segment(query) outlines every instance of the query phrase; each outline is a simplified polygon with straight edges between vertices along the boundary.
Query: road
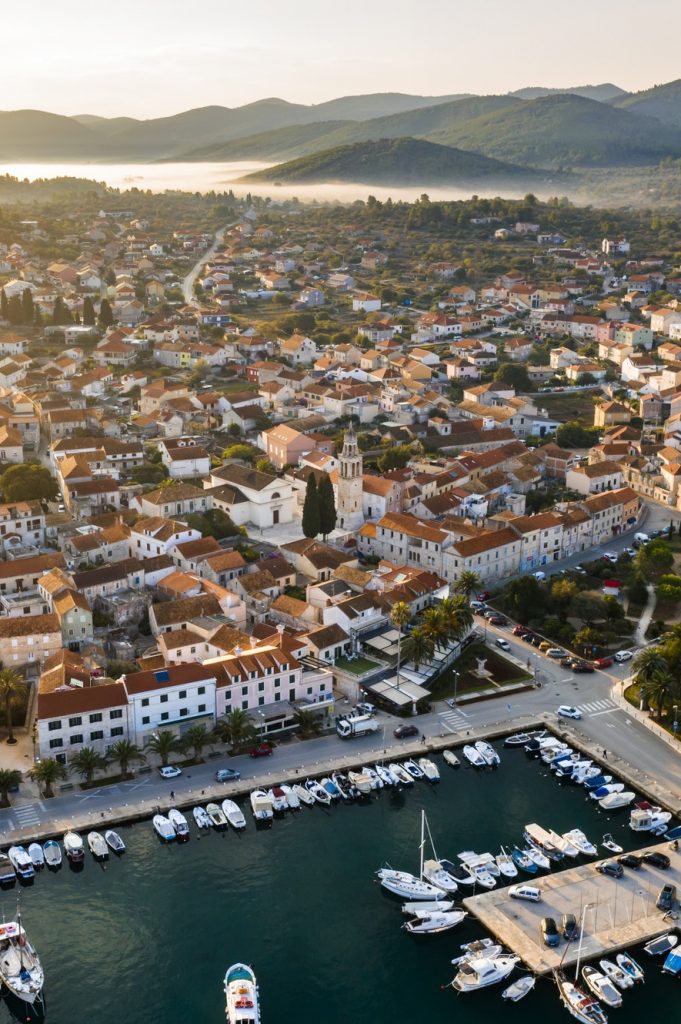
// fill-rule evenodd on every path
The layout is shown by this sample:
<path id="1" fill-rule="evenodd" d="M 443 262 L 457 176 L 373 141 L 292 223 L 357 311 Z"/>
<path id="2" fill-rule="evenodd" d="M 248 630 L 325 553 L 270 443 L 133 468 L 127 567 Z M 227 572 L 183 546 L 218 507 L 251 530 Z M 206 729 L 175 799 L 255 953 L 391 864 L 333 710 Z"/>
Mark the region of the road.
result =
<path id="1" fill-rule="evenodd" d="M 215 253 L 222 244 L 225 232 L 237 222 L 235 221 L 228 224 L 216 231 L 213 244 L 202 256 L 182 282 L 182 290 L 185 304 L 190 305 L 194 304 L 194 284 L 203 266 Z"/>

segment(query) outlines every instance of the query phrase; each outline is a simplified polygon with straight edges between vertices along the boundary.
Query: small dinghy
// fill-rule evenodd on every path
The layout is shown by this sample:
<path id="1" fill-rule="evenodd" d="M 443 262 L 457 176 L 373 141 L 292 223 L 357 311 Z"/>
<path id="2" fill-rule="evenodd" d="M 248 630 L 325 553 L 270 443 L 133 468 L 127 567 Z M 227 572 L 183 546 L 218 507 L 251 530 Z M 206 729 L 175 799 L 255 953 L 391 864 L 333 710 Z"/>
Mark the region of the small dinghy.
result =
<path id="1" fill-rule="evenodd" d="M 306 780 L 305 786 L 306 790 L 312 795 L 315 801 L 323 805 L 328 806 L 331 802 L 331 797 L 324 787 L 315 779 Z"/>
<path id="2" fill-rule="evenodd" d="M 499 955 L 502 950 L 502 946 L 495 943 L 494 939 L 487 937 L 482 939 L 474 940 L 470 942 L 462 944 L 459 948 L 463 951 L 462 954 L 452 959 L 450 964 L 457 966 L 472 958 L 478 957 L 482 955 L 493 957 Z"/>
<path id="3" fill-rule="evenodd" d="M 448 912 L 454 909 L 455 905 L 454 901 L 450 900 L 432 900 L 425 902 L 408 902 L 403 904 L 402 911 L 405 916 L 412 917 L 420 917 L 435 912 Z"/>
<path id="4" fill-rule="evenodd" d="M 395 763 L 391 763 L 389 766 L 389 770 L 395 778 L 398 785 L 413 785 L 414 781 L 413 777 L 401 764 Z"/>
<path id="5" fill-rule="evenodd" d="M 84 858 L 84 851 L 82 838 L 76 832 L 70 831 L 63 836 L 63 844 L 66 855 L 70 862 L 75 863 L 83 862 Z"/>
<path id="6" fill-rule="evenodd" d="M 87 836 L 88 847 L 93 857 L 98 861 L 108 859 L 109 855 L 109 849 L 102 834 L 96 831 L 90 831 Z"/>
<path id="7" fill-rule="evenodd" d="M 207 829 L 211 828 L 211 820 L 206 810 L 203 806 L 198 805 L 193 808 L 192 813 L 196 824 L 199 829 Z"/>
<path id="8" fill-rule="evenodd" d="M 411 934 L 436 934 L 447 931 L 461 923 L 467 916 L 466 911 L 454 910 L 447 912 L 433 912 L 414 918 L 404 924 L 403 928 Z"/>
<path id="9" fill-rule="evenodd" d="M 467 745 L 463 749 L 463 753 L 466 759 L 473 767 L 480 768 L 487 766 L 487 762 L 481 753 L 477 750 L 475 746 Z"/>
<path id="10" fill-rule="evenodd" d="M 403 768 L 411 775 L 413 779 L 418 780 L 423 778 L 424 774 L 414 759 L 409 759 L 403 763 Z"/>
<path id="11" fill-rule="evenodd" d="M 206 806 L 206 812 L 210 819 L 212 826 L 219 831 L 224 831 L 227 826 L 227 821 L 220 807 L 216 803 L 212 802 Z"/>
<path id="12" fill-rule="evenodd" d="M 623 847 L 615 842 L 611 834 L 607 833 L 602 837 L 601 846 L 614 854 L 621 854 L 623 851 Z"/>
<path id="13" fill-rule="evenodd" d="M 535 975 L 526 975 L 508 986 L 502 993 L 502 999 L 517 1002 L 526 996 L 534 988 L 536 981 Z"/>
<path id="14" fill-rule="evenodd" d="M 282 783 L 281 789 L 286 797 L 289 809 L 292 810 L 300 810 L 300 800 L 292 787 Z M 224 810 L 224 801 L 223 803 L 223 812 Z"/>
<path id="15" fill-rule="evenodd" d="M 651 956 L 658 956 L 665 955 L 671 951 L 677 944 L 678 940 L 678 936 L 667 933 L 656 938 L 647 943 L 643 948 L 646 953 Z"/>
<path id="16" fill-rule="evenodd" d="M 119 855 L 125 852 L 126 848 L 125 844 L 120 835 L 116 832 L 112 830 L 107 830 L 104 834 L 105 841 L 111 850 L 115 853 Z"/>
<path id="17" fill-rule="evenodd" d="M 275 813 L 282 814 L 286 812 L 289 807 L 286 795 L 280 786 L 271 788 L 268 792 L 268 794 L 272 803 L 273 810 Z"/>
<path id="18" fill-rule="evenodd" d="M 156 814 L 152 820 L 153 827 L 159 837 L 162 841 L 167 843 L 175 840 L 176 836 L 175 829 L 169 818 L 160 814 Z"/>
<path id="19" fill-rule="evenodd" d="M 241 809 L 237 803 L 229 798 L 222 801 L 222 810 L 229 825 L 237 831 L 242 830 L 246 828 L 246 819 Z"/>
<path id="20" fill-rule="evenodd" d="M 191 835 L 186 817 L 176 808 L 172 808 L 168 813 L 168 818 L 172 823 L 176 832 L 176 837 L 178 842 L 187 842 L 191 837 Z"/>
<path id="21" fill-rule="evenodd" d="M 634 979 L 620 967 L 611 961 L 606 959 L 599 960 L 600 969 L 619 989 L 624 990 L 633 987 L 634 983 Z"/>
<path id="22" fill-rule="evenodd" d="M 294 794 L 298 797 L 299 801 L 307 806 L 313 806 L 316 801 L 314 796 L 302 784 L 295 784 L 292 788 Z"/>
<path id="23" fill-rule="evenodd" d="M 501 762 L 500 757 L 491 745 L 491 744 L 485 741 L 477 741 L 474 745 L 476 750 L 481 754 L 486 764 L 491 767 L 497 767 Z"/>
<path id="24" fill-rule="evenodd" d="M 321 779 L 321 786 L 327 793 L 332 801 L 335 801 L 341 799 L 341 792 L 337 785 L 333 781 L 330 777 L 325 777 Z"/>
<path id="25" fill-rule="evenodd" d="M 41 870 L 45 865 L 45 858 L 43 849 L 38 842 L 32 842 L 28 848 L 28 853 L 36 871 Z"/>
<path id="26" fill-rule="evenodd" d="M 45 859 L 48 869 L 56 869 L 60 867 L 62 863 L 62 854 L 60 844 L 55 840 L 49 840 L 44 843 L 43 848 Z"/>
<path id="27" fill-rule="evenodd" d="M 616 964 L 632 979 L 634 983 L 640 983 L 644 982 L 644 971 L 636 961 L 627 953 L 622 952 L 616 956 Z"/>
<path id="28" fill-rule="evenodd" d="M 529 857 L 527 853 L 521 850 L 517 847 L 514 847 L 511 856 L 514 863 L 520 870 L 532 875 L 536 874 L 539 866 Z"/>
<path id="29" fill-rule="evenodd" d="M 418 760 L 418 765 L 426 779 L 430 782 L 436 782 L 440 781 L 440 772 L 436 765 L 430 758 L 423 757 Z"/>
<path id="30" fill-rule="evenodd" d="M 451 767 L 456 768 L 460 767 L 460 760 L 454 752 L 450 750 L 443 750 L 443 757 L 447 764 Z"/>
<path id="31" fill-rule="evenodd" d="M 587 965 L 582 968 L 582 978 L 587 986 L 597 998 L 601 1000 L 607 1005 L 614 1008 L 619 1008 L 622 1004 L 622 998 L 621 994 L 608 978 L 594 967 Z"/>

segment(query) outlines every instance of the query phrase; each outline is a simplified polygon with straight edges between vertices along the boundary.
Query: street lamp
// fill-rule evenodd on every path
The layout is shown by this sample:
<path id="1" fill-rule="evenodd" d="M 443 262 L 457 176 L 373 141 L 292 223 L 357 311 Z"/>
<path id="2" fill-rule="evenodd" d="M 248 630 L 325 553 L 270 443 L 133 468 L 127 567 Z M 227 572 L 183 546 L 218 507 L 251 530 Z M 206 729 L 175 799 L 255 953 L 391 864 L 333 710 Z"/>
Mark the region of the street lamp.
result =
<path id="1" fill-rule="evenodd" d="M 673 730 L 676 735 L 678 728 L 678 705 L 674 705 L 673 708 L 674 713 Z"/>
<path id="2" fill-rule="evenodd" d="M 454 696 L 453 700 L 455 705 L 457 703 L 458 685 L 459 674 L 461 674 L 456 670 L 451 670 L 454 677 Z"/>

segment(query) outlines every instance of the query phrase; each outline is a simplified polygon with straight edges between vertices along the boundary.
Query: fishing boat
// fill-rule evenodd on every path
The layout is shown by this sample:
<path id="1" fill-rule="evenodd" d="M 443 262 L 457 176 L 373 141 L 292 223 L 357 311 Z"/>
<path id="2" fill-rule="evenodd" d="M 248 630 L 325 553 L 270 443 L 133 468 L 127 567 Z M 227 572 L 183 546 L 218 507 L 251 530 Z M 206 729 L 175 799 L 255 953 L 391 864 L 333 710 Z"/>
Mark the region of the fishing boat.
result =
<path id="1" fill-rule="evenodd" d="M 222 811 L 229 825 L 237 831 L 240 831 L 246 828 L 246 819 L 241 809 L 237 803 L 230 799 L 224 799 L 221 805 Z"/>
<path id="2" fill-rule="evenodd" d="M 164 842 L 170 842 L 175 840 L 176 836 L 175 828 L 169 818 L 160 814 L 156 814 L 152 820 L 153 827 L 160 839 Z M 66 846 L 66 837 L 65 844 Z"/>
<path id="3" fill-rule="evenodd" d="M 634 801 L 635 797 L 635 793 L 630 791 L 624 791 L 622 792 L 610 793 L 598 801 L 599 806 L 605 810 L 611 811 L 626 807 Z"/>
<path id="4" fill-rule="evenodd" d="M 600 786 L 608 784 L 612 782 L 613 778 L 611 775 L 600 774 L 588 779 L 584 783 L 584 788 L 588 791 L 599 788 Z"/>
<path id="5" fill-rule="evenodd" d="M 447 912 L 454 909 L 455 905 L 454 901 L 450 900 L 430 900 L 432 901 L 412 902 L 407 902 L 403 904 L 402 911 L 405 916 L 412 917 L 420 917 L 435 912 Z"/>
<path id="6" fill-rule="evenodd" d="M 192 813 L 196 824 L 199 829 L 207 829 L 211 827 L 211 820 L 204 807 L 197 804 L 193 809 Z"/>
<path id="7" fill-rule="evenodd" d="M 332 801 L 339 800 L 341 797 L 341 792 L 337 786 L 330 777 L 325 777 L 321 779 L 321 786 L 327 793 Z"/>
<path id="8" fill-rule="evenodd" d="M 636 961 L 627 953 L 623 952 L 616 955 L 616 963 L 622 970 L 626 974 L 631 978 L 634 983 L 640 983 L 644 982 L 644 971 Z"/>
<path id="9" fill-rule="evenodd" d="M 618 793 L 624 791 L 624 783 L 607 783 L 595 789 L 589 790 L 590 799 L 599 800 L 611 793 Z"/>
<path id="10" fill-rule="evenodd" d="M 595 845 L 589 841 L 582 830 L 575 828 L 563 834 L 563 838 L 575 846 L 582 855 L 589 856 L 597 856 L 597 849 Z"/>
<path id="11" fill-rule="evenodd" d="M 423 870 L 423 876 L 427 881 L 450 894 L 456 893 L 458 889 L 458 885 L 455 879 L 446 869 L 438 859 L 429 859 L 424 861 Z"/>
<path id="12" fill-rule="evenodd" d="M 475 748 L 482 756 L 486 764 L 491 767 L 497 767 L 501 762 L 500 756 L 488 742 L 480 740 L 474 744 Z"/>
<path id="13" fill-rule="evenodd" d="M 290 810 L 300 810 L 301 805 L 300 800 L 298 795 L 290 785 L 282 784 L 280 788 L 285 795 L 287 800 L 288 806 Z M 224 810 L 224 801 L 223 803 L 223 812 Z"/>
<path id="14" fill-rule="evenodd" d="M 648 942 L 643 948 L 646 953 L 651 956 L 660 956 L 669 953 L 677 944 L 679 937 L 670 933 L 666 933 Z"/>
<path id="15" fill-rule="evenodd" d="M 429 782 L 436 782 L 440 781 L 440 773 L 435 762 L 428 758 L 423 757 L 418 760 L 418 765 L 423 774 Z"/>
<path id="16" fill-rule="evenodd" d="M 415 780 L 419 780 L 423 778 L 424 774 L 414 759 L 409 759 L 403 763 L 403 767 Z"/>
<path id="17" fill-rule="evenodd" d="M 482 754 L 472 745 L 464 745 L 463 752 L 464 756 L 469 763 L 474 767 L 479 768 L 486 767 L 487 763 Z"/>
<path id="18" fill-rule="evenodd" d="M 284 814 L 288 809 L 288 801 L 284 792 L 279 786 L 268 789 L 268 795 L 272 803 L 274 813 Z"/>
<path id="19" fill-rule="evenodd" d="M 663 964 L 662 969 L 663 972 L 677 977 L 681 972 L 681 953 L 676 950 L 671 950 L 668 954 Z"/>
<path id="20" fill-rule="evenodd" d="M 375 765 L 375 770 L 379 778 L 384 784 L 386 786 L 392 786 L 396 785 L 398 781 L 394 774 L 388 768 L 383 765 L 379 765 Z"/>
<path id="21" fill-rule="evenodd" d="M 257 824 L 267 826 L 271 826 L 273 819 L 273 809 L 272 802 L 268 793 L 261 789 L 257 789 L 251 792 L 250 797 L 251 806 L 253 815 Z"/>
<path id="22" fill-rule="evenodd" d="M 109 850 L 105 840 L 102 834 L 96 831 L 90 831 L 87 836 L 87 841 L 88 847 L 91 853 L 96 860 L 104 860 L 109 858 Z"/>
<path id="23" fill-rule="evenodd" d="M 527 975 L 517 980 L 507 987 L 502 993 L 502 999 L 516 1002 L 523 998 L 534 988 L 536 981 L 535 975 Z"/>
<path id="24" fill-rule="evenodd" d="M 305 788 L 313 797 L 315 801 L 323 805 L 328 806 L 331 802 L 331 797 L 324 787 L 315 779 L 310 779 L 305 782 Z"/>
<path id="25" fill-rule="evenodd" d="M 308 790 L 303 785 L 296 783 L 292 788 L 295 795 L 298 797 L 299 801 L 308 806 L 313 806 L 316 801 L 312 793 Z"/>
<path id="26" fill-rule="evenodd" d="M 495 943 L 494 939 L 488 937 L 481 939 L 473 940 L 467 943 L 461 944 L 459 948 L 464 952 L 450 961 L 452 965 L 457 966 L 467 960 L 473 959 L 482 955 L 495 956 L 502 952 L 503 948 L 501 945 Z"/>
<path id="27" fill-rule="evenodd" d="M 517 867 L 512 858 L 502 846 L 500 854 L 496 855 L 495 860 L 501 874 L 502 875 L 507 878 L 513 878 L 517 877 L 518 873 Z"/>
<path id="28" fill-rule="evenodd" d="M 592 966 L 587 965 L 582 968 L 582 978 L 587 986 L 597 998 L 612 1008 L 619 1008 L 622 1004 L 622 997 L 620 992 L 610 980 L 602 973 Z"/>
<path id="29" fill-rule="evenodd" d="M 621 854 L 623 851 L 623 847 L 615 842 L 615 841 L 610 833 L 606 833 L 602 838 L 601 845 L 610 852 L 614 854 Z"/>
<path id="30" fill-rule="evenodd" d="M 125 844 L 120 835 L 113 830 L 107 830 L 104 834 L 105 841 L 109 847 L 115 854 L 119 855 L 125 852 L 126 848 Z"/>
<path id="31" fill-rule="evenodd" d="M 511 856 L 514 863 L 520 870 L 532 875 L 536 874 L 538 866 L 528 855 L 517 847 L 514 847 Z"/>
<path id="32" fill-rule="evenodd" d="M 372 790 L 379 790 L 384 788 L 385 784 L 374 768 L 365 765 L 361 770 L 370 778 Z"/>
<path id="33" fill-rule="evenodd" d="M 403 785 L 413 785 L 414 781 L 413 776 L 400 764 L 396 763 L 392 763 L 388 766 L 390 771 L 396 780 L 396 784 Z"/>
<path id="34" fill-rule="evenodd" d="M 224 987 L 226 1003 L 226 1017 L 228 1024 L 260 1024 L 259 997 L 255 975 L 251 968 L 241 963 L 233 964 L 227 971 L 224 980 Z"/>
<path id="35" fill-rule="evenodd" d="M 27 881 L 34 878 L 35 874 L 35 869 L 31 858 L 23 846 L 17 845 L 9 848 L 8 852 L 8 856 L 18 878 L 22 881 Z"/>
<path id="36" fill-rule="evenodd" d="M 557 838 L 555 833 L 551 833 L 535 823 L 531 823 L 525 826 L 524 837 L 533 848 L 537 849 L 542 853 L 550 860 L 557 861 L 562 858 L 562 852 L 557 844 Z"/>
<path id="37" fill-rule="evenodd" d="M 21 916 L 18 907 L 16 921 L 0 924 L 0 980 L 14 996 L 26 1003 L 32 1004 L 40 999 L 44 983 L 44 972 L 37 953 L 21 923 Z"/>
<path id="38" fill-rule="evenodd" d="M 670 812 L 662 810 L 659 806 L 655 806 L 646 801 L 642 801 L 636 805 L 635 809 L 631 811 L 629 824 L 631 829 L 636 832 L 656 832 L 668 823 L 672 816 Z"/>
<path id="39" fill-rule="evenodd" d="M 332 774 L 332 780 L 337 787 L 343 800 L 352 800 L 358 796 L 359 792 L 354 784 L 351 783 L 349 777 L 339 771 Z"/>
<path id="40" fill-rule="evenodd" d="M 348 776 L 349 782 L 354 786 L 360 795 L 367 796 L 372 792 L 372 778 L 363 771 L 349 771 Z"/>
<path id="41" fill-rule="evenodd" d="M 64 835 L 63 840 L 64 850 L 69 861 L 75 864 L 84 862 L 84 850 L 82 838 L 76 832 L 70 831 Z"/>
<path id="42" fill-rule="evenodd" d="M 56 869 L 60 867 L 62 863 L 62 854 L 60 844 L 55 840 L 52 839 L 47 841 L 43 844 L 45 859 L 48 869 Z"/>
<path id="43" fill-rule="evenodd" d="M 426 825 L 425 812 L 421 811 L 421 836 L 419 848 L 420 858 L 419 875 L 415 876 L 408 873 L 394 870 L 388 867 L 380 869 L 377 873 L 381 886 L 390 892 L 407 900 L 436 900 L 446 896 L 445 890 L 424 880 L 424 861 L 425 829 Z"/>
<path id="44" fill-rule="evenodd" d="M 461 992 L 475 991 L 503 981 L 508 977 L 519 961 L 519 956 L 501 953 L 496 956 L 482 955 L 473 959 L 465 960 L 460 966 L 457 974 L 451 983 L 452 987 Z"/>
<path id="45" fill-rule="evenodd" d="M 493 857 L 489 854 L 478 855 L 473 851 L 464 851 L 458 855 L 459 858 L 473 876 L 477 884 L 486 889 L 493 889 L 496 885 L 496 878 L 493 871 L 499 872 Z"/>
<path id="46" fill-rule="evenodd" d="M 191 837 L 191 835 L 186 817 L 176 808 L 171 808 L 168 813 L 168 818 L 172 823 L 176 833 L 177 842 L 187 842 Z"/>
<path id="47" fill-rule="evenodd" d="M 550 870 L 551 863 L 549 859 L 542 851 L 531 844 L 528 844 L 522 851 L 535 865 L 538 868 L 545 870 Z"/>
<path id="48" fill-rule="evenodd" d="M 460 761 L 456 754 L 452 751 L 447 749 L 443 751 L 443 757 L 446 762 L 450 767 L 457 768 L 460 766 Z"/>
<path id="49" fill-rule="evenodd" d="M 212 826 L 219 831 L 224 831 L 227 826 L 227 821 L 221 809 L 217 803 L 212 802 L 206 805 L 206 812 L 210 819 Z"/>
<path id="50" fill-rule="evenodd" d="M 634 983 L 633 977 L 622 969 L 622 968 L 611 961 L 603 958 L 599 963 L 600 970 L 619 988 L 623 990 L 633 987 Z"/>
<path id="51" fill-rule="evenodd" d="M 28 853 L 35 870 L 38 871 L 45 867 L 45 858 L 42 846 L 36 842 L 32 842 L 28 848 Z"/>
<path id="52" fill-rule="evenodd" d="M 569 1013 L 582 1024 L 607 1024 L 607 1017 L 597 1000 L 584 991 L 577 985 L 558 972 L 555 973 L 560 998 Z"/>
<path id="53" fill-rule="evenodd" d="M 424 915 L 417 916 L 404 924 L 403 928 L 411 934 L 436 934 L 447 931 L 461 923 L 467 916 L 466 911 L 456 910 L 444 912 L 438 912 L 432 911 Z"/>

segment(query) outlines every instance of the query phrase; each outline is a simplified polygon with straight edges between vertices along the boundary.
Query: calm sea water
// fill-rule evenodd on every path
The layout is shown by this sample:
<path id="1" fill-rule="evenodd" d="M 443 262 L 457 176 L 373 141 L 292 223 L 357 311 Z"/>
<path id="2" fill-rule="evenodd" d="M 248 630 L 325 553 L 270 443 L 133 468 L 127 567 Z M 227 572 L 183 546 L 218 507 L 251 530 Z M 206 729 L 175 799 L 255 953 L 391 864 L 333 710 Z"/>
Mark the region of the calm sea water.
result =
<path id="1" fill-rule="evenodd" d="M 492 1022 L 501 1012 L 506 1020 L 536 1024 L 570 1019 L 549 982 L 541 979 L 534 992 L 516 1006 L 501 1003 L 501 985 L 476 994 L 458 996 L 440 987 L 454 976 L 449 962 L 461 943 L 484 934 L 473 919 L 445 935 L 416 939 L 401 931 L 401 908 L 372 881 L 375 870 L 386 861 L 405 870 L 417 870 L 421 807 L 425 807 L 439 855 L 453 857 L 462 849 L 493 850 L 521 839 L 523 824 L 536 820 L 561 832 L 579 825 L 594 841 L 610 830 L 629 849 L 634 845 L 625 814 L 606 819 L 580 787 L 559 784 L 540 762 L 527 760 L 523 752 L 507 751 L 497 772 L 453 771 L 441 762 L 442 782 L 434 788 L 420 782 L 403 794 L 384 791 L 365 805 L 306 809 L 277 822 L 270 831 L 256 832 L 247 808 L 248 828 L 244 835 L 211 833 L 182 846 L 160 846 L 148 822 L 126 829 L 127 854 L 102 868 L 88 857 L 83 872 L 44 873 L 22 895 L 23 920 L 46 969 L 47 1021 L 51 1024 L 150 1024 L 208 1024 L 225 1020 L 221 980 L 228 965 L 241 960 L 254 966 L 260 987 L 263 1024 L 428 1024 Z M 644 956 L 648 984 L 625 993 L 623 1009 L 611 1012 L 611 1021 L 634 1024 L 653 1006 L 656 1019 L 677 1019 L 679 982 L 659 974 L 658 966 Z M 14 915 L 16 895 L 3 892 L 0 902 L 6 918 Z M 0 1002 L 0 1022 L 25 1019 Z"/>

